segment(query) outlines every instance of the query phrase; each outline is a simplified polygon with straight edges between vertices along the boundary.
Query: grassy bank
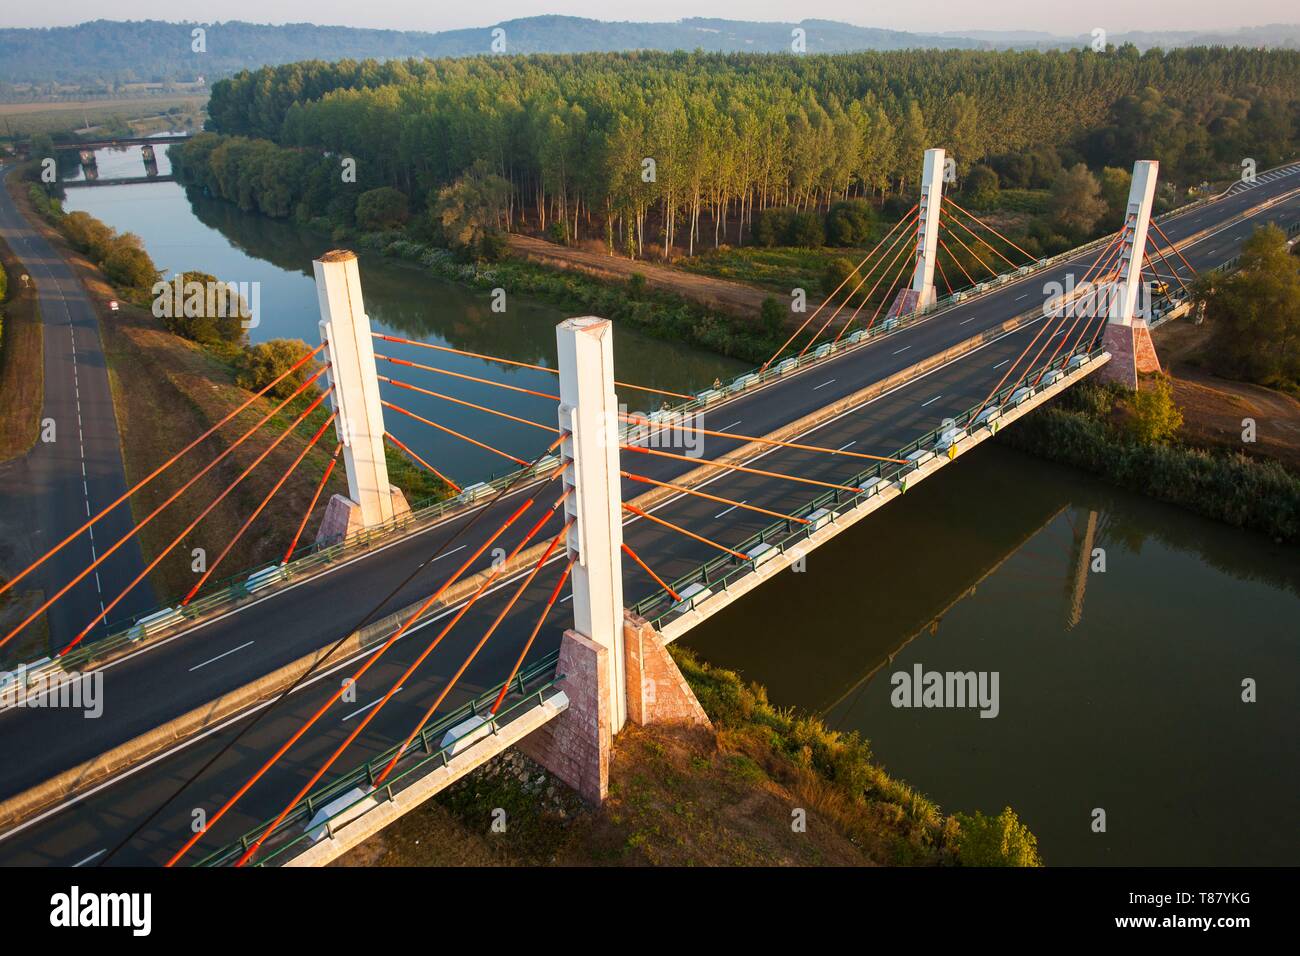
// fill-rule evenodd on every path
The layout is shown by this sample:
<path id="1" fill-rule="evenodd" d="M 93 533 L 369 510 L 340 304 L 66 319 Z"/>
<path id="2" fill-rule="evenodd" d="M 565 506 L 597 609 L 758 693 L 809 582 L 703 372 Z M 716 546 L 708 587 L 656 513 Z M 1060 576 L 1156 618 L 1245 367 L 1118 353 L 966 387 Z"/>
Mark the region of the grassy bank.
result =
<path id="1" fill-rule="evenodd" d="M 43 342 L 41 322 L 35 287 L 20 280 L 26 271 L 9 246 L 0 238 L 0 462 L 16 457 L 26 452 L 36 442 L 43 397 Z"/>
<path id="2" fill-rule="evenodd" d="M 1237 527 L 1263 532 L 1278 541 L 1300 542 L 1300 477 L 1278 462 L 1220 448 L 1200 448 L 1179 439 L 1143 442 L 1132 434 L 1124 389 L 1084 382 L 1000 434 L 1000 440 L 1023 451 L 1093 472 L 1120 486 Z"/>
<path id="3" fill-rule="evenodd" d="M 339 865 L 575 865 L 608 866 L 673 865 L 739 866 L 744 865 L 1038 865 L 1037 842 L 1009 809 L 994 817 L 943 814 L 932 802 L 874 765 L 866 741 L 829 730 L 819 719 L 773 708 L 759 686 L 746 684 L 736 673 L 711 666 L 676 648 L 673 655 L 716 728 L 628 726 L 614 741 L 608 802 L 600 809 L 585 808 L 575 795 L 533 762 L 510 750 L 346 855 Z"/>

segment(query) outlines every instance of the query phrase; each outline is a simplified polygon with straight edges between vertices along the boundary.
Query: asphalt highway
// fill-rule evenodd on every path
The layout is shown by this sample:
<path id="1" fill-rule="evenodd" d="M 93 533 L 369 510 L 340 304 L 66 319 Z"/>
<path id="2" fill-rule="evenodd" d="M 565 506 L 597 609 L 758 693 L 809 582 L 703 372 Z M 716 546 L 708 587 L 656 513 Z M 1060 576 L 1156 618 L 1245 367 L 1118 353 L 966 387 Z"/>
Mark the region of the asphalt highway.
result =
<path id="1" fill-rule="evenodd" d="M 41 418 L 52 423 L 53 441 L 46 431 L 27 454 L 0 466 L 0 566 L 11 575 L 18 572 L 127 490 L 117 425 L 95 309 L 79 279 L 49 243 L 21 216 L 0 180 L 0 233 L 36 283 L 43 327 L 44 401 Z M 103 607 L 105 595 L 116 596 L 144 567 L 139 546 L 134 540 L 110 556 L 97 571 L 69 591 L 48 613 L 50 643 L 59 648 L 72 639 Z M 131 530 L 131 512 L 124 506 L 84 533 L 21 583 L 18 588 L 52 593 L 94 561 L 98 552 Z M 118 609 L 127 616 L 154 606 L 155 598 L 146 582 L 136 589 Z M 20 276 L 9 276 L 10 283 L 18 284 Z"/>
<path id="2" fill-rule="evenodd" d="M 71 709 L 0 711 L 0 746 L 6 768 L 1 796 L 10 795 L 346 634 L 404 577 L 474 517 L 463 514 L 104 668 L 104 716 L 91 721 Z M 760 436 L 1042 302 L 1045 284 L 1085 272 L 1096 250 L 711 410 L 703 427 Z M 0 838 L 0 863 L 98 864 L 233 732 L 236 723 L 189 742 Z M 983 399 L 1040 327 L 1037 321 L 833 419 L 801 438 L 806 443 L 886 455 Z M 353 662 L 317 676 L 165 809 L 131 844 L 111 856 L 111 864 L 159 863 L 186 838 L 193 808 L 218 806 L 358 664 Z M 274 814 L 361 718 L 354 712 L 381 697 L 438 628 L 427 624 L 398 643 L 364 678 L 353 705 L 340 704 L 199 844 L 193 859 Z M 355 766 L 403 737 L 496 615 L 515 583 L 501 580 L 492 597 L 476 604 L 413 678 L 371 724 L 335 769 Z M 398 609 L 429 593 L 528 495 L 537 501 L 500 543 L 508 548 L 556 498 L 554 486 L 514 491 L 484 514 L 443 555 L 383 606 L 380 613 Z M 523 597 L 448 699 L 447 710 L 504 678 L 561 568 L 554 558 Z M 737 543 L 772 522 L 771 517 L 690 496 L 677 496 L 656 507 L 656 515 L 727 544 Z M 639 518 L 625 525 L 626 541 L 666 580 L 685 574 L 718 552 Z M 1227 222 L 1255 204 L 1300 186 L 1300 166 L 1163 225 L 1173 240 Z M 824 489 L 730 471 L 712 479 L 703 491 L 777 511 L 791 511 Z M 1216 229 L 1183 252 L 1199 271 L 1234 257 L 1256 222 L 1300 219 L 1300 197 L 1292 197 L 1247 221 Z M 863 469 L 865 461 L 780 448 L 762 456 L 758 468 L 840 483 Z M 624 469 L 667 481 L 692 465 L 643 455 L 624 454 Z M 639 567 L 624 561 L 626 604 L 659 589 Z M 569 616 L 561 603 L 534 646 L 533 658 L 552 651 Z M 708 438 L 704 456 L 723 455 L 735 442 Z M 630 484 L 623 493 L 632 498 L 647 486 Z M 559 529 L 554 520 L 536 541 Z"/>

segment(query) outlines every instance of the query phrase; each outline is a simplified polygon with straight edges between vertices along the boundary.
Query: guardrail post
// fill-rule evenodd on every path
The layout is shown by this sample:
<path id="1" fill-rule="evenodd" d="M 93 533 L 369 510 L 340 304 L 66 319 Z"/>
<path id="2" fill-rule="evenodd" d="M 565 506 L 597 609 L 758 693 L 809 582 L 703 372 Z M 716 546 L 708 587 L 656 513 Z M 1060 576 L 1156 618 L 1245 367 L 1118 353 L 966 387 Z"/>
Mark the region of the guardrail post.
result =
<path id="1" fill-rule="evenodd" d="M 384 424 L 369 319 L 364 309 L 356 254 L 348 250 L 333 250 L 313 262 L 321 318 L 319 328 L 329 365 L 328 378 L 333 387 L 329 400 L 337 416 L 334 428 L 341 443 L 350 496 L 334 495 L 329 502 L 316 543 L 329 545 L 361 530 L 383 525 L 410 511 L 402 492 L 389 483 L 384 447 Z"/>
<path id="2" fill-rule="evenodd" d="M 1139 313 L 1138 305 L 1142 284 L 1142 272 L 1152 205 L 1158 176 L 1158 161 L 1140 160 L 1135 163 L 1122 234 L 1124 238 L 1119 260 L 1119 273 L 1113 286 L 1104 297 L 1108 315 L 1103 344 L 1112 357 L 1099 374 L 1103 380 L 1120 382 L 1130 388 L 1138 389 L 1138 372 L 1161 371 L 1145 315 Z"/>

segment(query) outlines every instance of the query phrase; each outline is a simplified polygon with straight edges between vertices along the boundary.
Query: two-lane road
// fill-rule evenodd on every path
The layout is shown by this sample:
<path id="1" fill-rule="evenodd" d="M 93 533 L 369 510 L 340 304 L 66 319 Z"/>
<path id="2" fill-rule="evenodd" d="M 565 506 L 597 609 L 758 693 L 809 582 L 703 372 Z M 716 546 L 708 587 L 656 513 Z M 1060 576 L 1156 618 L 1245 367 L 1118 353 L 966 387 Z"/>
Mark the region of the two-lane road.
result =
<path id="1" fill-rule="evenodd" d="M 127 488 L 117 424 L 95 307 L 78 277 L 39 231 L 23 218 L 0 179 L 0 233 L 36 284 L 43 327 L 44 396 L 41 437 L 27 454 L 0 466 L 0 569 L 14 575 L 82 525 L 88 518 L 118 498 Z M 116 596 L 144 567 L 139 545 L 134 540 L 117 551 L 48 611 L 51 644 L 61 648 L 101 611 L 107 596 Z M 22 581 L 21 590 L 40 589 L 47 595 L 63 586 L 131 528 L 131 510 L 124 504 Z M 156 599 L 145 581 L 116 610 L 125 617 L 152 606 Z M 14 171 L 6 168 L 0 174 L 6 180 Z"/>

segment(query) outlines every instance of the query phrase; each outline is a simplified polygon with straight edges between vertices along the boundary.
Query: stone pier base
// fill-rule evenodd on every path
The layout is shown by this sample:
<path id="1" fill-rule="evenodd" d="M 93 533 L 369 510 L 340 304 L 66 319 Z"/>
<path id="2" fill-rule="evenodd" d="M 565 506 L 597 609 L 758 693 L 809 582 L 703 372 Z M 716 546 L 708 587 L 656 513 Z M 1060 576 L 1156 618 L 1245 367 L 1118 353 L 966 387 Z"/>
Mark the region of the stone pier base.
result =
<path id="1" fill-rule="evenodd" d="M 1116 323 L 1107 323 L 1104 335 L 1103 346 L 1112 357 L 1097 373 L 1103 381 L 1114 381 L 1134 390 L 1138 389 L 1138 377 L 1139 373 L 1160 372 L 1161 368 L 1154 346 L 1149 328 L 1144 320 L 1135 319 L 1131 327 Z"/>
<path id="2" fill-rule="evenodd" d="M 341 495 L 335 493 L 328 502 L 325 514 L 315 540 L 318 547 L 325 547 L 341 542 L 351 535 L 364 529 L 360 505 Z M 394 517 L 399 518 L 404 515 L 409 514 L 411 510 L 402 491 L 395 487 L 390 487 Z"/>
<path id="3" fill-rule="evenodd" d="M 649 622 L 630 612 L 625 612 L 624 625 L 628 718 L 638 725 L 663 724 L 686 724 L 712 728 L 711 723 L 662 641 L 662 636 Z"/>
<path id="4" fill-rule="evenodd" d="M 601 804 L 608 791 L 611 739 L 610 705 L 607 658 L 608 649 L 575 631 L 567 630 L 562 639 L 556 673 L 563 676 L 561 686 L 569 700 L 568 710 L 519 742 L 519 749 L 578 792 L 583 799 L 592 804 Z"/>

